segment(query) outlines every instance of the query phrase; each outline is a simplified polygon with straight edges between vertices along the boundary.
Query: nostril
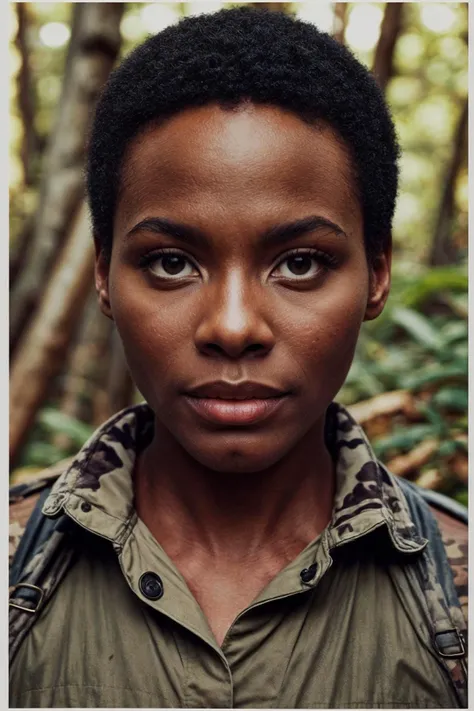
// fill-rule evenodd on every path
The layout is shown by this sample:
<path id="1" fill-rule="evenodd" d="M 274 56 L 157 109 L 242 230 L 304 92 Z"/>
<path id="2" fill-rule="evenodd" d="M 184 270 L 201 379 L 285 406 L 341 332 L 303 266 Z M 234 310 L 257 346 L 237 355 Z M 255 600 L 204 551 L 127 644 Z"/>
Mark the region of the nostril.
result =
<path id="1" fill-rule="evenodd" d="M 217 356 L 229 355 L 232 357 L 241 357 L 247 354 L 264 354 L 268 349 L 263 344 L 257 343 L 253 343 L 243 347 L 237 346 L 232 349 L 223 347 L 218 344 L 210 342 L 203 345 L 201 349 L 200 349 L 204 354 L 212 356 L 219 355 Z"/>
<path id="2" fill-rule="evenodd" d="M 218 345 L 213 343 L 209 343 L 204 345 L 203 349 L 204 353 L 212 355 L 222 355 L 224 354 L 224 350 Z"/>

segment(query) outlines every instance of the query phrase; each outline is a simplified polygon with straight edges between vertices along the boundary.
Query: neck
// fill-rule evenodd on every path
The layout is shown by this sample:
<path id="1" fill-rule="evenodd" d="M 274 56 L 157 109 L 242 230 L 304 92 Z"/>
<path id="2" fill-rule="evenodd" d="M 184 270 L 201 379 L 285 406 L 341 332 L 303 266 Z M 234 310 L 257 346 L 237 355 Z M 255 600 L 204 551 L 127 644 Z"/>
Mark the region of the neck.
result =
<path id="1" fill-rule="evenodd" d="M 190 547 L 211 558 L 225 557 L 229 561 L 255 560 L 261 550 L 272 551 L 284 561 L 290 561 L 325 528 L 331 517 L 334 493 L 334 476 L 332 459 L 324 443 L 324 420 L 321 420 L 295 448 L 276 464 L 267 470 L 255 473 L 220 473 L 205 468 L 192 458 L 155 422 L 154 439 L 138 459 L 134 474 L 135 500 L 138 514 L 171 558 L 181 558 Z"/>

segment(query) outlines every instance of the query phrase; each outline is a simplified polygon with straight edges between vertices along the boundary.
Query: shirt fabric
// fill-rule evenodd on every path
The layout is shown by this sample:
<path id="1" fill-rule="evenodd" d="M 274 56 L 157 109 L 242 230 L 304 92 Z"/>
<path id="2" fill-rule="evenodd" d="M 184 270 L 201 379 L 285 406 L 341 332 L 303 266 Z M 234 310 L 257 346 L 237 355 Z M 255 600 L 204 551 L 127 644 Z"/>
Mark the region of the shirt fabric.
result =
<path id="1" fill-rule="evenodd" d="M 327 410 L 326 439 L 335 463 L 336 487 L 332 518 L 328 527 L 270 582 L 249 607 L 237 616 L 219 647 L 200 608 L 179 571 L 134 510 L 132 474 L 137 454 L 152 440 L 153 414 L 146 404 L 130 408 L 108 421 L 89 441 L 53 489 L 42 510 L 51 517 L 65 511 L 74 524 L 69 540 L 75 551 L 74 562 L 20 648 L 11 666 L 11 707 L 346 708 L 452 708 L 458 705 L 449 677 L 434 653 L 427 614 L 414 591 L 411 571 L 427 542 L 417 536 L 398 484 L 379 465 L 363 433 L 343 408 L 334 404 Z"/>

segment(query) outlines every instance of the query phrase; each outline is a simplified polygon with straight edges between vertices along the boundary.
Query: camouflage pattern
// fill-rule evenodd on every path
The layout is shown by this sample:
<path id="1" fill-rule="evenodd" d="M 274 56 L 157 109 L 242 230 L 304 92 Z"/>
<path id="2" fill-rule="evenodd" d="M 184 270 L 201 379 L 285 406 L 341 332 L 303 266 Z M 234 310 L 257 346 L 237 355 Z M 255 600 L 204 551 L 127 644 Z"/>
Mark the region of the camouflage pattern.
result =
<path id="1" fill-rule="evenodd" d="M 434 566 L 426 550 L 428 540 L 419 537 L 410 516 L 406 500 L 395 478 L 377 460 L 362 430 L 343 407 L 333 403 L 328 410 L 327 425 L 327 443 L 336 463 L 336 491 L 332 521 L 322 536 L 329 551 L 357 539 L 383 526 L 387 529 L 393 548 L 400 554 L 412 556 L 415 564 L 406 567 L 406 574 L 412 594 L 430 622 L 434 634 L 455 628 L 462 630 L 465 626 L 460 609 L 448 609 L 442 588 L 436 577 Z M 103 425 L 89 440 L 55 483 L 43 507 L 43 513 L 49 517 L 67 516 L 93 532 L 111 541 L 119 548 L 134 515 L 132 473 L 137 453 L 150 442 L 153 431 L 153 414 L 145 403 L 120 412 Z M 30 563 L 22 581 L 39 585 L 43 590 L 46 600 L 52 593 L 72 561 L 64 533 L 56 531 Z M 36 618 L 33 614 L 10 608 L 10 658 L 12 658 Z M 439 661 L 449 672 L 461 706 L 466 706 L 466 680 L 465 669 L 459 659 L 447 659 L 439 657 Z M 89 503 L 92 514 L 84 515 L 83 502 Z M 13 531 L 14 543 L 22 533 L 18 527 Z M 458 560 L 459 576 L 464 571 Z M 453 552 L 453 544 L 449 543 L 449 550 Z"/>
<path id="2" fill-rule="evenodd" d="M 466 626 L 468 619 L 468 530 L 467 526 L 444 513 L 438 510 L 433 508 L 432 511 L 436 516 L 450 566 L 453 573 L 454 580 L 464 619 Z"/>

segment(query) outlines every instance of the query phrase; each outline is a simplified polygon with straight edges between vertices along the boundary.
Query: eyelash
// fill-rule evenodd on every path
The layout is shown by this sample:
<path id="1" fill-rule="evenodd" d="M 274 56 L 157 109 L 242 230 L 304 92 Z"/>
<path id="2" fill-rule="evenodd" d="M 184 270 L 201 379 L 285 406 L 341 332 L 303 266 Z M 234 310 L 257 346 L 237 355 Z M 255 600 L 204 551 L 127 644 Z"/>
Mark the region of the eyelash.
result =
<path id="1" fill-rule="evenodd" d="M 338 262 L 336 257 L 320 250 L 313 248 L 296 248 L 280 256 L 272 271 L 281 265 L 287 260 L 294 256 L 309 256 L 318 259 L 321 264 L 323 269 L 326 271 L 337 266 Z M 198 271 L 200 271 L 193 260 L 185 253 L 172 248 L 161 248 L 148 253 L 140 258 L 138 264 L 144 270 L 146 270 L 161 257 L 168 256 L 177 256 L 186 260 Z M 292 280 L 295 281 L 303 281 L 304 277 Z M 178 274 L 176 280 L 180 279 Z M 170 281 L 174 280 L 170 277 Z"/>
<path id="2" fill-rule="evenodd" d="M 296 248 L 279 257 L 278 261 L 275 266 L 275 268 L 279 266 L 284 262 L 294 256 L 309 256 L 318 259 L 325 268 L 329 268 L 337 266 L 338 261 L 337 261 L 336 257 L 320 250 L 313 248 Z"/>
<path id="3" fill-rule="evenodd" d="M 183 258 L 189 262 L 195 269 L 198 269 L 197 265 L 194 262 L 187 254 L 178 250 L 171 248 L 161 248 L 148 253 L 140 257 L 138 263 L 141 268 L 146 269 L 152 264 L 157 261 L 160 257 L 169 256 L 177 256 Z"/>

